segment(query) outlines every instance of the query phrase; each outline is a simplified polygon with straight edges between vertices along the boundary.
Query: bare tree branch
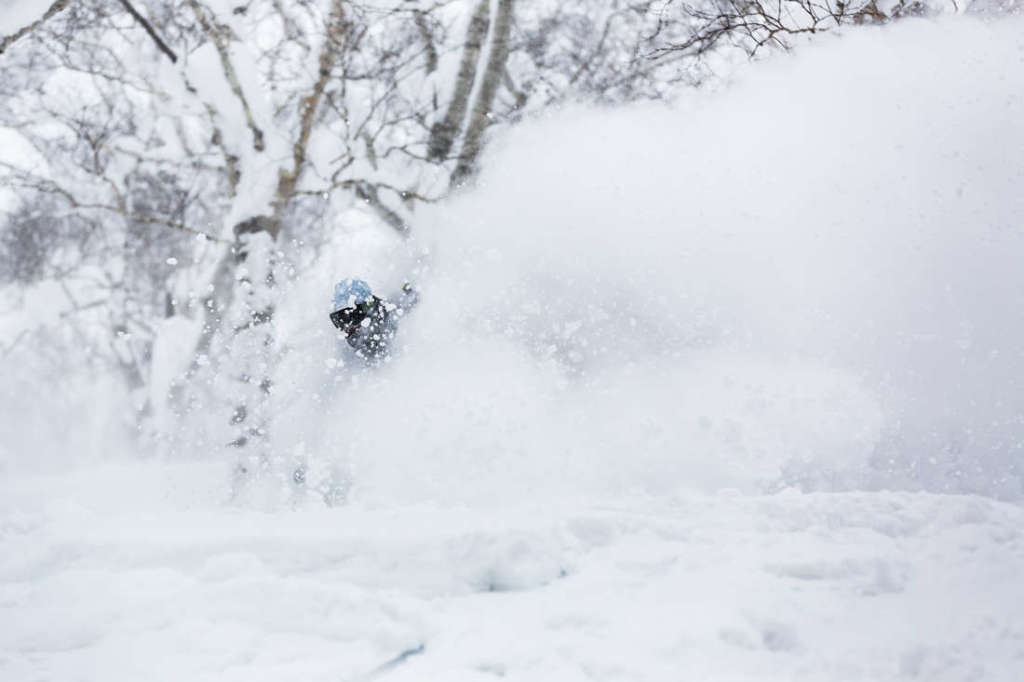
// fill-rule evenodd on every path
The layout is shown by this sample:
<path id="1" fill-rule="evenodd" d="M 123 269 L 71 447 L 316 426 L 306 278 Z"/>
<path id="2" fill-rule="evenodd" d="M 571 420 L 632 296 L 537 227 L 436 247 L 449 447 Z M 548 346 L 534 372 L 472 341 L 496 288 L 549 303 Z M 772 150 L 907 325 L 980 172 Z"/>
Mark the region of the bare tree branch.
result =
<path id="1" fill-rule="evenodd" d="M 901 0 L 886 13 L 880 9 L 876 0 L 837 0 L 834 5 L 830 0 L 714 0 L 706 5 L 697 6 L 686 4 L 678 5 L 683 16 L 697 23 L 687 39 L 655 49 L 649 56 L 657 58 L 672 53 L 681 53 L 688 56 L 698 57 L 716 50 L 724 43 L 738 44 L 752 57 L 767 45 L 789 50 L 788 38 L 799 35 L 821 33 L 842 25 L 882 24 L 906 16 L 926 14 L 928 10 L 920 0 Z M 660 20 L 658 32 L 667 24 L 667 20 Z"/>
<path id="2" fill-rule="evenodd" d="M 228 81 L 232 91 L 238 99 L 243 109 L 247 123 L 253 135 L 253 146 L 255 150 L 261 152 L 265 149 L 264 132 L 257 124 L 233 64 L 230 57 L 230 31 L 228 27 L 219 25 L 209 16 L 197 0 L 189 0 L 190 5 L 208 37 L 214 43 L 221 61 L 225 77 Z"/>
<path id="3" fill-rule="evenodd" d="M 279 179 L 275 200 L 274 228 L 271 235 L 275 240 L 286 207 L 294 195 L 298 182 L 307 159 L 307 149 L 324 91 L 331 76 L 332 69 L 342 49 L 345 38 L 345 18 L 343 0 L 332 0 L 324 42 L 318 62 L 318 76 L 309 95 L 301 100 L 299 135 L 293 146 L 292 169 L 279 172 Z"/>
<path id="4" fill-rule="evenodd" d="M 138 214 L 127 209 L 119 191 L 114 187 L 114 192 L 118 199 L 118 206 L 81 200 L 69 190 L 48 179 L 32 175 L 5 162 L 0 161 L 0 165 L 12 173 L 3 179 L 10 186 L 24 188 L 33 191 L 58 196 L 64 199 L 69 206 L 77 209 L 106 211 L 140 223 L 159 225 L 186 232 L 201 237 L 211 242 L 226 243 L 225 241 L 207 232 L 192 227 L 184 223 L 163 217 Z"/>
<path id="5" fill-rule="evenodd" d="M 177 56 L 166 44 L 156 32 L 149 22 L 134 8 L 128 0 L 120 0 L 121 4 L 144 29 L 158 47 L 173 63 L 177 63 Z"/>

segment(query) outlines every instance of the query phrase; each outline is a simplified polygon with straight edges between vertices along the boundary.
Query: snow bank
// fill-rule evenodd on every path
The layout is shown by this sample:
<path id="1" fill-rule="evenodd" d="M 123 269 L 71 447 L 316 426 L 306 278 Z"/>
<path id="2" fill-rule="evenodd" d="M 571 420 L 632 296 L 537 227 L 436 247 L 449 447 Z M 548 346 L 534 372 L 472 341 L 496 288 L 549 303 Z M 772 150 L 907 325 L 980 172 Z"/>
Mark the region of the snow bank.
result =
<path id="1" fill-rule="evenodd" d="M 911 486 L 1021 496 L 1024 356 L 1024 191 L 1023 25 L 1018 18 L 990 24 L 956 18 L 858 31 L 752 68 L 724 94 L 696 94 L 671 108 L 635 107 L 614 111 L 572 111 L 522 127 L 495 141 L 477 187 L 431 212 L 419 229 L 434 250 L 430 275 L 422 281 L 424 301 L 402 331 L 403 354 L 390 368 L 360 380 L 335 404 L 330 451 L 350 462 L 357 498 L 508 501 L 525 493 L 736 488 L 755 490 L 796 483 L 812 487 Z"/>

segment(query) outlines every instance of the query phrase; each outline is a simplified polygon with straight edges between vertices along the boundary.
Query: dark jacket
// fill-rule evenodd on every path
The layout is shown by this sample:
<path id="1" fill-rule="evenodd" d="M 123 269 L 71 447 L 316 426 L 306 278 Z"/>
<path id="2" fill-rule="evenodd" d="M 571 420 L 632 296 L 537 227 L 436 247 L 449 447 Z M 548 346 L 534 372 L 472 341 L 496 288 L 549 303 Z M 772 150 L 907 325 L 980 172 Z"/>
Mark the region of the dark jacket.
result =
<path id="1" fill-rule="evenodd" d="M 375 296 L 369 300 L 331 312 L 330 318 L 335 327 L 344 332 L 348 345 L 355 350 L 356 354 L 370 361 L 381 359 L 389 355 L 391 343 L 396 333 L 398 320 L 418 302 L 418 295 L 411 286 L 405 285 L 400 296 L 396 297 L 396 302 L 387 301 Z"/>

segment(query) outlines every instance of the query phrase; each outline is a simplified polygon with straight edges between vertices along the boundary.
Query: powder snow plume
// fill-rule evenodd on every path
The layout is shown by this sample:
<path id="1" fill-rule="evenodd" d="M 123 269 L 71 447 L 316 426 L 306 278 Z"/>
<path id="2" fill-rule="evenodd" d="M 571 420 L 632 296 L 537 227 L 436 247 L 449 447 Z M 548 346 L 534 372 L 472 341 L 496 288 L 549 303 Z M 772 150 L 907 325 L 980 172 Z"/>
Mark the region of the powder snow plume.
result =
<path id="1" fill-rule="evenodd" d="M 1022 491 L 1024 337 L 1024 127 L 1024 40 L 1019 19 L 991 23 L 912 21 L 893 32 L 862 30 L 754 67 L 724 93 L 696 93 L 671 107 L 638 106 L 612 111 L 573 110 L 525 125 L 495 141 L 478 186 L 433 210 L 419 229 L 432 254 L 422 283 L 424 302 L 402 329 L 403 352 L 393 364 L 338 400 L 333 452 L 351 466 L 357 497 L 503 500 L 523 493 L 639 490 L 901 487 L 984 492 L 1016 499 Z"/>

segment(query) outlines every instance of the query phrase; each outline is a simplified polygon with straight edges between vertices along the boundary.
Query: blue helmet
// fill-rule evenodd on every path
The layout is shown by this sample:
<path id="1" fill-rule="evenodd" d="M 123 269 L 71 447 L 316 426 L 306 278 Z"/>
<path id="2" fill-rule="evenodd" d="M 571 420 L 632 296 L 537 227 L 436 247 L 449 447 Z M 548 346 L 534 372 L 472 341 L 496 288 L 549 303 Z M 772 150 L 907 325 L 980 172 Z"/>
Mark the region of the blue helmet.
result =
<path id="1" fill-rule="evenodd" d="M 367 283 L 360 279 L 346 279 L 339 282 L 335 285 L 333 299 L 333 308 L 337 310 L 370 301 L 373 297 L 372 291 Z"/>

